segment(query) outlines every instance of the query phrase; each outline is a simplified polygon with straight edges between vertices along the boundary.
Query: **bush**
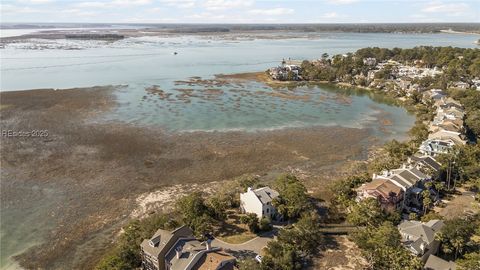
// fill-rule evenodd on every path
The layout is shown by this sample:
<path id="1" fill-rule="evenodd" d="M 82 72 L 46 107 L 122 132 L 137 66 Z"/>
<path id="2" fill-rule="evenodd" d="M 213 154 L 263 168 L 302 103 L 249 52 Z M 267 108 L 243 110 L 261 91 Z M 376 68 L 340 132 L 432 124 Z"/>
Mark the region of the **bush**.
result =
<path id="1" fill-rule="evenodd" d="M 250 232 L 254 233 L 258 232 L 259 228 L 259 224 L 257 216 L 255 213 L 248 213 L 245 215 L 240 217 L 240 222 L 247 225 L 249 229 Z"/>
<path id="2" fill-rule="evenodd" d="M 268 242 L 265 255 L 262 261 L 262 269 L 268 270 L 277 269 L 303 269 L 305 262 L 309 259 L 311 255 L 315 254 L 324 241 L 323 234 L 320 230 L 320 218 L 316 212 L 303 213 L 303 214 L 296 224 L 281 229 L 276 240 Z"/>
<path id="3" fill-rule="evenodd" d="M 310 210 L 312 206 L 307 195 L 307 191 L 305 187 L 295 176 L 291 175 L 281 175 L 275 182 L 275 189 L 279 192 L 279 196 L 272 201 L 273 205 L 282 216 L 287 219 L 294 219 L 299 217 L 302 213 L 302 212 Z"/>
<path id="4" fill-rule="evenodd" d="M 272 228 L 271 220 L 268 218 L 264 217 L 260 220 L 259 229 L 261 231 L 270 231 Z"/>

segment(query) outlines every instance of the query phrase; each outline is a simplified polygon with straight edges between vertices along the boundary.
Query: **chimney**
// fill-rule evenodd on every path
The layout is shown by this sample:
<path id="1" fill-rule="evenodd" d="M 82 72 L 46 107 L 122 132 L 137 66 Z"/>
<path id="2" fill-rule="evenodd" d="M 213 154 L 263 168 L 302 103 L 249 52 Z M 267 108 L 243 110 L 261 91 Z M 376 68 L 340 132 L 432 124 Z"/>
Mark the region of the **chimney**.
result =
<path id="1" fill-rule="evenodd" d="M 180 258 L 182 254 L 182 247 L 178 247 L 177 249 L 176 247 L 176 258 L 179 259 L 180 259 Z"/>
<path id="2" fill-rule="evenodd" d="M 373 173 L 372 179 L 376 179 L 377 178 L 377 174 L 375 173 Z"/>
<path id="3" fill-rule="evenodd" d="M 247 192 L 249 192 L 253 190 L 251 189 L 253 188 L 249 187 L 247 188 Z"/>
<path id="4" fill-rule="evenodd" d="M 207 251 L 210 251 L 212 247 L 211 248 L 211 244 L 212 240 L 211 239 L 207 239 L 206 243 L 206 247 Z"/>

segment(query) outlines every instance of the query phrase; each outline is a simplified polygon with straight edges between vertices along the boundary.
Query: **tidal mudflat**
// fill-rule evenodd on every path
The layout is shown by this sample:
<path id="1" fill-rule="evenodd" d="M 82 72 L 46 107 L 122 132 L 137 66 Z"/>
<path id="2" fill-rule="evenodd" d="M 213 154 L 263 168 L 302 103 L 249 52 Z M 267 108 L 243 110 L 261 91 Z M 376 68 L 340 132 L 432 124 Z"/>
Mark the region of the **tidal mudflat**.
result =
<path id="1" fill-rule="evenodd" d="M 294 170 L 319 175 L 351 160 L 363 159 L 366 154 L 366 142 L 372 141 L 374 126 L 347 127 L 339 125 L 256 130 L 252 131 L 229 130 L 217 131 L 180 131 L 142 122 L 130 121 L 121 113 L 132 106 L 120 100 L 128 87 L 122 86 L 101 87 L 58 90 L 49 89 L 25 91 L 1 92 L 1 129 L 15 131 L 48 130 L 48 136 L 3 137 L 1 146 L 2 158 L 1 180 L 2 233 L 12 237 L 2 237 L 2 246 L 11 248 L 2 252 L 2 262 L 11 254 L 24 266 L 34 268 L 89 268 L 113 239 L 121 226 L 138 206 L 137 196 L 177 184 L 203 184 L 208 188 L 210 182 L 228 180 L 244 174 L 264 174 Z M 201 101 L 206 107 L 223 106 L 226 102 L 217 102 L 225 97 L 225 92 L 238 90 L 238 97 L 272 106 L 270 100 L 277 100 L 279 109 L 287 111 L 290 101 L 299 108 L 329 101 L 340 106 L 337 110 L 356 103 L 359 96 L 329 92 L 322 93 L 303 89 L 297 91 L 285 89 L 274 90 L 266 88 L 246 93 L 241 81 L 204 81 L 199 78 L 192 78 L 182 82 L 176 82 L 178 89 L 168 90 L 178 94 L 169 96 L 158 86 L 138 90 L 148 97 L 133 107 L 138 110 L 143 101 L 177 109 L 173 104 L 194 104 Z M 331 116 L 341 115 L 331 108 Z M 120 115 L 117 120 L 110 119 L 113 114 Z M 372 101 L 368 106 L 383 106 Z M 237 107 L 233 101 L 228 111 Z M 218 88 L 230 89 L 221 92 Z M 8 239 L 16 239 L 15 244 Z"/>

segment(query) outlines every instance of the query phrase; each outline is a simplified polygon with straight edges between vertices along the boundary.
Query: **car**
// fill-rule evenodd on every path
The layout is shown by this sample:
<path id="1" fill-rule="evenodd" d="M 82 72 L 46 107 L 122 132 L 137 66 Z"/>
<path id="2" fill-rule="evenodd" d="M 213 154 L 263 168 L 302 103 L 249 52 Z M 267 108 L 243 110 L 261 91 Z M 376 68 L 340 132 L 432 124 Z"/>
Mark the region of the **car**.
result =
<path id="1" fill-rule="evenodd" d="M 262 262 L 262 258 L 264 258 L 260 255 L 256 255 L 255 258 L 256 261 L 260 263 Z"/>

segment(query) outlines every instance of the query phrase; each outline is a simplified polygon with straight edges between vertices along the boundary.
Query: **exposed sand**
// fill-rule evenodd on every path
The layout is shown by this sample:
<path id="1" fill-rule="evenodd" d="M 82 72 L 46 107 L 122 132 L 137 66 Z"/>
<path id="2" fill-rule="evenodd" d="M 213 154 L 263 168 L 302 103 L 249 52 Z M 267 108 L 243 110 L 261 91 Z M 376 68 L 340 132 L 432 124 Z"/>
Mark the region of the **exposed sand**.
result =
<path id="1" fill-rule="evenodd" d="M 207 194 L 211 194 L 215 188 L 223 184 L 220 182 L 211 182 L 207 184 L 180 184 L 162 188 L 159 190 L 151 192 L 146 192 L 138 196 L 135 200 L 136 208 L 131 212 L 130 216 L 133 220 L 133 218 L 142 218 L 158 211 L 165 212 L 173 209 L 175 201 L 180 198 L 192 192 L 200 191 Z"/>
<path id="2" fill-rule="evenodd" d="M 1 125 L 4 130 L 24 131 L 33 130 L 48 130 L 48 137 L 3 137 L 0 148 L 2 165 L 0 199 L 4 210 L 21 212 L 25 209 L 36 209 L 43 214 L 31 221 L 32 213 L 25 212 L 15 217 L 15 222 L 28 224 L 21 230 L 42 236 L 46 244 L 29 249 L 17 258 L 25 268 L 38 268 L 87 269 L 92 267 L 114 239 L 120 228 L 132 215 L 139 216 L 159 208 L 176 197 L 171 195 L 194 188 L 215 187 L 215 181 L 223 181 L 248 173 L 263 175 L 290 171 L 305 176 L 308 185 L 323 187 L 338 171 L 338 167 L 365 154 L 364 143 L 369 136 L 368 130 L 337 127 L 274 130 L 255 133 L 233 132 L 216 132 L 166 133 L 159 129 L 134 126 L 121 123 L 105 123 L 97 121 L 95 117 L 117 105 L 112 95 L 113 87 L 97 87 L 89 89 L 71 89 L 63 91 L 39 90 L 0 93 L 1 103 Z M 6 228 L 17 234 L 19 228 Z M 50 195 L 45 202 L 46 192 Z M 152 89 L 160 94 L 159 89 Z"/>
<path id="3" fill-rule="evenodd" d="M 345 236 L 335 236 L 333 240 L 334 245 L 328 248 L 322 253 L 322 257 L 314 259 L 314 266 L 310 269 L 340 270 L 346 270 L 367 269 L 368 263 L 361 255 L 359 248 L 351 241 Z"/>

